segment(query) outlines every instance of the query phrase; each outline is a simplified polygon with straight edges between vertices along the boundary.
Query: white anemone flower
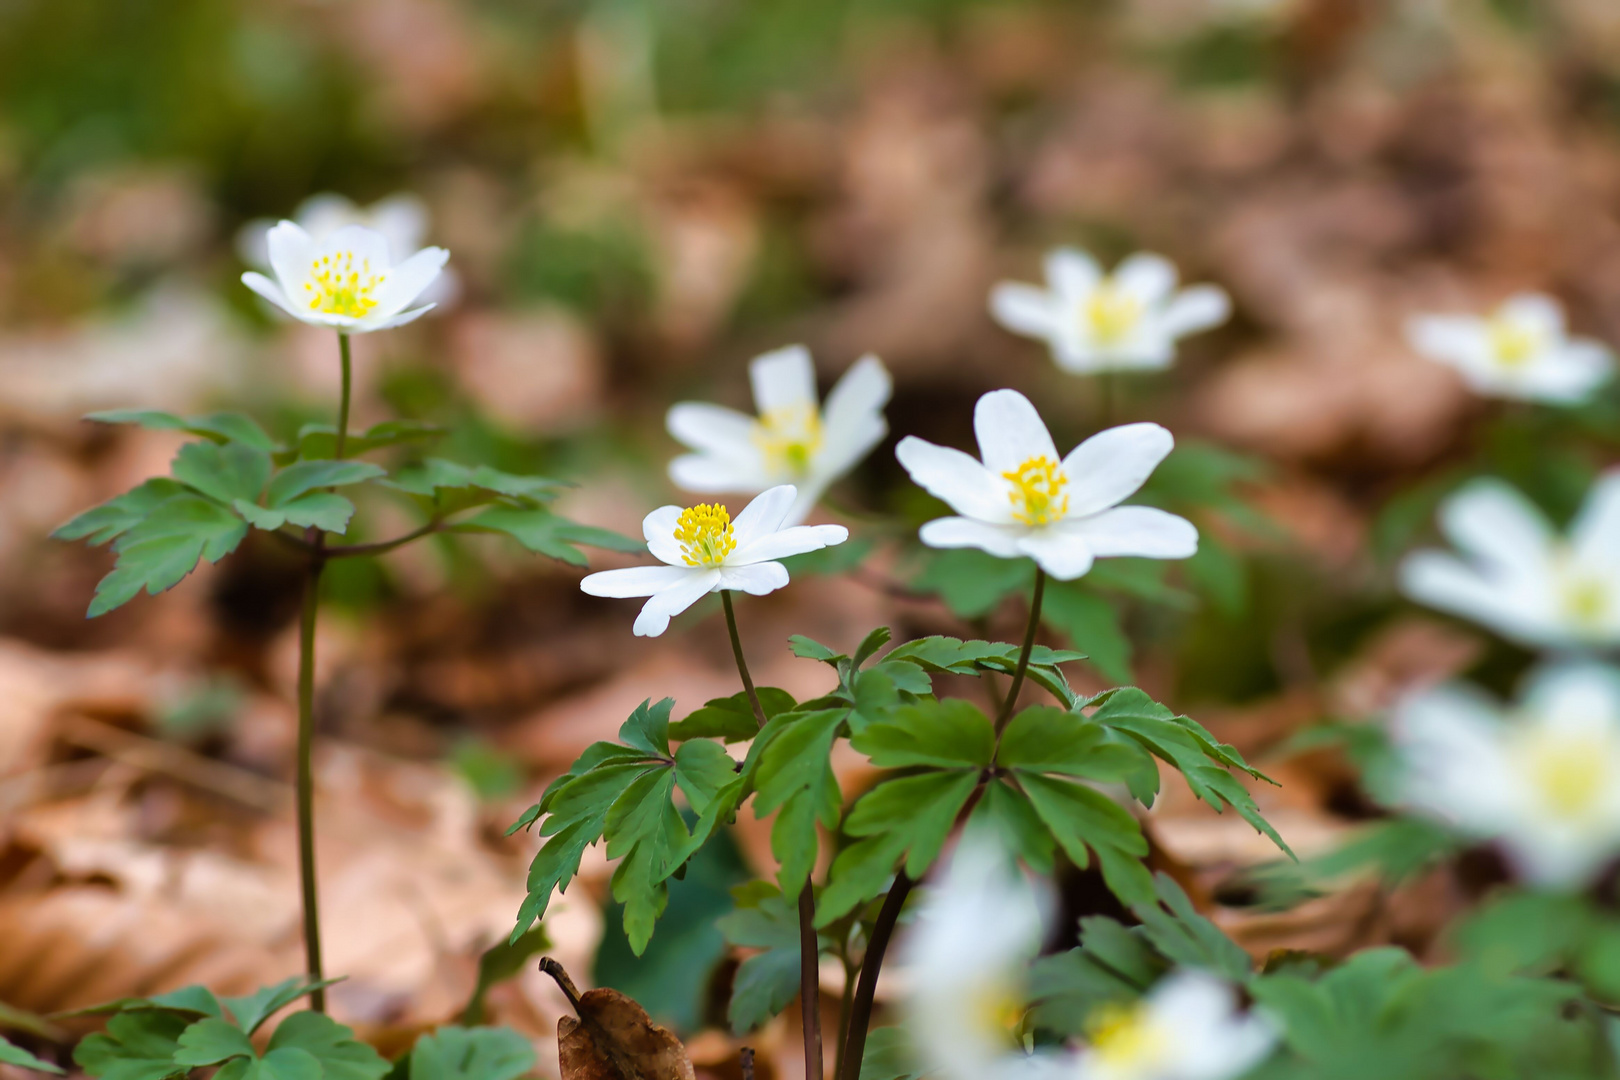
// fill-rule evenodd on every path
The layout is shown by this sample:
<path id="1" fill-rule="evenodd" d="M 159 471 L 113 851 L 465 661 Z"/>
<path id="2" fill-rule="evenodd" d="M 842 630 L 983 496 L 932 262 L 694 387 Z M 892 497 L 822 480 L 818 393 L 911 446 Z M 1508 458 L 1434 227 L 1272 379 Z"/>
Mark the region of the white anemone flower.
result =
<path id="1" fill-rule="evenodd" d="M 1540 511 L 1512 487 L 1495 480 L 1474 481 L 1442 504 L 1438 518 L 1442 532 L 1468 557 L 1466 561 L 1440 551 L 1420 551 L 1408 557 L 1401 567 L 1401 585 L 1407 595 L 1425 604 L 1477 621 L 1510 639 L 1532 647 L 1573 648 L 1612 647 L 1620 643 L 1620 469 L 1604 475 L 1591 489 L 1566 538 L 1558 535 Z"/>
<path id="2" fill-rule="evenodd" d="M 1562 309 L 1556 300 L 1540 294 L 1523 293 L 1511 297 L 1486 318 L 1464 315 L 1425 315 L 1412 318 L 1406 332 L 1414 349 L 1433 360 L 1455 368 L 1471 389 L 1482 395 L 1565 404 L 1579 404 L 1612 375 L 1616 363 L 1611 350 L 1596 340 L 1568 336 Z"/>
<path id="3" fill-rule="evenodd" d="M 1579 888 L 1594 879 L 1620 852 L 1620 672 L 1608 667 L 1582 665 L 1551 669 L 1534 678 L 1517 708 L 1505 710 L 1469 687 L 1443 686 L 1407 698 L 1394 711 L 1392 733 L 1405 767 L 1401 785 L 1403 802 L 1477 838 L 1496 840 L 1519 873 L 1534 884 L 1554 888 Z"/>
<path id="4" fill-rule="evenodd" d="M 801 523 L 828 487 L 862 460 L 888 433 L 883 411 L 893 389 L 889 374 L 877 357 L 868 355 L 856 362 L 830 391 L 824 407 L 818 402 L 814 367 L 809 351 L 802 346 L 791 346 L 755 357 L 749 369 L 758 418 L 708 403 L 678 403 L 669 410 L 666 424 L 672 436 L 695 452 L 676 457 L 669 465 L 669 476 L 678 487 L 698 493 L 753 493 L 778 484 L 793 483 L 800 493 L 786 520 L 789 525 Z"/>
<path id="5" fill-rule="evenodd" d="M 642 524 L 649 551 L 665 565 L 632 567 L 589 574 L 580 586 L 589 595 L 618 598 L 649 597 L 632 628 L 637 636 L 658 636 L 666 630 L 670 620 L 708 593 L 731 589 L 762 596 L 789 584 L 788 570 L 777 560 L 845 542 L 849 531 L 838 525 L 784 527 L 784 520 L 798 493 L 792 485 L 779 485 L 760 494 L 732 520 L 725 506 L 707 503 L 683 509 L 673 505 L 661 507 L 646 516 Z"/>
<path id="6" fill-rule="evenodd" d="M 957 844 L 943 877 L 925 892 L 918 916 L 899 950 L 905 980 L 904 1020 L 909 1042 L 928 1075 L 946 1080 L 1057 1080 L 1065 1071 L 1063 1058 L 1052 1052 L 1026 1053 L 1019 1037 L 1030 964 L 1038 953 L 1043 934 L 1040 901 L 1027 879 L 1018 873 L 1004 847 L 986 830 L 971 827 Z"/>
<path id="7" fill-rule="evenodd" d="M 1046 288 L 1011 282 L 997 283 L 990 295 L 990 311 L 1007 330 L 1046 341 L 1059 368 L 1074 375 L 1116 370 L 1149 370 L 1169 368 L 1174 359 L 1178 339 L 1222 324 L 1231 314 L 1231 302 L 1222 288 L 1205 284 L 1178 290 L 1178 273 L 1173 263 L 1158 254 L 1138 253 L 1124 260 L 1111 274 L 1105 274 L 1091 255 L 1073 248 L 1058 248 L 1045 258 Z"/>
<path id="8" fill-rule="evenodd" d="M 1264 1014 L 1240 1012 L 1234 987 L 1211 974 L 1190 969 L 1168 975 L 1135 1005 L 1106 1007 L 1096 1019 L 1077 1061 L 1076 1080 L 1229 1080 L 1250 1070 L 1268 1055 L 1278 1036 L 1277 1028 Z"/>
<path id="9" fill-rule="evenodd" d="M 1187 558 L 1197 551 L 1198 530 L 1187 520 L 1156 508 L 1116 505 L 1136 492 L 1173 447 L 1173 436 L 1163 427 L 1150 423 L 1135 423 L 1107 429 L 1086 440 L 1060 460 L 1048 430 L 1029 400 L 1014 390 L 996 390 L 981 397 L 975 409 L 975 430 L 983 460 L 909 436 L 898 444 L 896 454 L 915 482 L 961 514 L 928 522 L 919 530 L 922 542 L 936 548 L 973 547 L 1002 558 L 1031 557 L 1048 575 L 1070 581 L 1087 573 L 1096 557 L 1133 556 L 1164 559 Z"/>
<path id="10" fill-rule="evenodd" d="M 422 249 L 396 264 L 384 235 L 361 226 L 346 226 L 318 241 L 293 221 L 282 221 L 269 232 L 268 249 L 274 280 L 255 271 L 243 274 L 243 284 L 302 322 L 336 329 L 342 333 L 360 333 L 392 328 L 415 320 L 431 308 L 431 303 L 411 308 L 444 267 L 449 252 L 437 247 Z"/>

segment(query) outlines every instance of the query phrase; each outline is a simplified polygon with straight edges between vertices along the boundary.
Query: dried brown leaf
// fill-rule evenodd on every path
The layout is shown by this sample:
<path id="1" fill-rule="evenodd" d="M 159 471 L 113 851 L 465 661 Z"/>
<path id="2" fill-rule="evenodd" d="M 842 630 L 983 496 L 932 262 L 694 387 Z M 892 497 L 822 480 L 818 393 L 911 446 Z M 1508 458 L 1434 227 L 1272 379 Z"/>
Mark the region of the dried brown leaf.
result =
<path id="1" fill-rule="evenodd" d="M 558 1026 L 560 1072 L 563 1080 L 695 1080 L 695 1070 L 684 1046 L 669 1030 L 652 1022 L 645 1010 L 631 998 L 611 988 L 597 988 L 580 994 L 562 966 L 548 956 L 541 961 L 540 969 L 557 981 L 579 1017 L 562 1017 Z"/>

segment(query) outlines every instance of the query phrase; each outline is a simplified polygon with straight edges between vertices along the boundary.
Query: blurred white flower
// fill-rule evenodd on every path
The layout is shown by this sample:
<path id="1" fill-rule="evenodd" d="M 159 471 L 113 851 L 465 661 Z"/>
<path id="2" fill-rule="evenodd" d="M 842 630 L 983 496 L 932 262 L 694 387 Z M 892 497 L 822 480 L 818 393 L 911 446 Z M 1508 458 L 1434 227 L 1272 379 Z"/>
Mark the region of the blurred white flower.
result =
<path id="1" fill-rule="evenodd" d="M 292 221 L 283 221 L 269 232 L 269 254 L 275 280 L 253 271 L 242 275 L 243 284 L 302 322 L 335 328 L 343 333 L 360 333 L 392 328 L 412 321 L 431 309 L 431 304 L 410 308 L 442 269 L 450 254 L 442 248 L 425 248 L 395 265 L 386 237 L 362 226 L 345 226 L 319 242 Z"/>
<path id="2" fill-rule="evenodd" d="M 929 890 L 901 952 L 908 992 L 904 1006 L 905 1025 L 914 1053 L 927 1066 L 926 1074 L 952 1080 L 1055 1080 L 1066 1071 L 1063 1058 L 1053 1053 L 1026 1054 L 1017 1035 L 1025 1005 L 1025 982 L 1043 937 L 1039 898 L 989 831 L 969 829 L 957 845 L 942 879 Z"/>
<path id="3" fill-rule="evenodd" d="M 1096 557 L 1131 556 L 1166 559 L 1190 557 L 1197 550 L 1198 532 L 1189 521 L 1156 508 L 1116 505 L 1137 491 L 1173 447 L 1171 432 L 1153 423 L 1135 423 L 1104 430 L 1086 440 L 1060 460 L 1048 430 L 1029 400 L 1014 390 L 996 390 L 981 397 L 975 409 L 975 429 L 983 463 L 964 453 L 908 436 L 897 445 L 897 457 L 917 483 L 961 514 L 928 522 L 919 532 L 923 543 L 936 548 L 974 547 L 1003 558 L 1029 557 L 1055 579 L 1070 580 L 1086 574 Z"/>
<path id="4" fill-rule="evenodd" d="M 1405 767 L 1400 790 L 1405 804 L 1441 818 L 1469 835 L 1497 841 L 1518 871 L 1531 882 L 1548 887 L 1579 887 L 1589 882 L 1620 850 L 1620 673 L 1609 667 L 1578 666 L 1553 669 L 1535 678 L 1519 706 L 1506 712 L 1472 689 L 1455 686 L 1434 688 L 1404 700 L 1393 714 L 1392 734 Z"/>
<path id="5" fill-rule="evenodd" d="M 1415 351 L 1457 370 L 1470 388 L 1483 395 L 1566 404 L 1580 403 L 1612 375 L 1615 364 L 1613 353 L 1599 341 L 1568 336 L 1560 304 L 1548 296 L 1524 293 L 1511 297 L 1489 316 L 1425 315 L 1411 319 L 1406 332 Z"/>
<path id="6" fill-rule="evenodd" d="M 1206 972 L 1187 970 L 1167 976 L 1145 997 L 1131 1006 L 1108 1006 L 1095 1020 L 1085 1048 L 1080 1053 L 1075 1074 L 1078 1080 L 1227 1080 L 1247 1072 L 1269 1053 L 1277 1038 L 1277 1028 L 1263 1015 L 1241 1013 L 1233 986 Z"/>
<path id="7" fill-rule="evenodd" d="M 401 260 L 420 249 L 428 236 L 429 216 L 425 203 L 411 194 L 396 194 L 363 208 L 340 194 L 322 193 L 310 197 L 298 206 L 291 218 L 318 244 L 346 226 L 360 226 L 381 234 L 386 239 L 391 259 Z M 268 237 L 276 222 L 269 219 L 256 219 L 243 226 L 237 235 L 237 250 L 244 263 L 259 271 L 271 271 Z M 452 303 L 459 295 L 459 284 L 453 271 L 447 266 L 421 294 L 422 301 L 442 307 Z"/>
<path id="8" fill-rule="evenodd" d="M 695 452 L 678 456 L 669 465 L 669 476 L 678 487 L 698 493 L 754 493 L 777 484 L 793 483 L 800 493 L 786 520 L 789 525 L 802 522 L 828 487 L 862 460 L 888 433 L 883 411 L 893 389 L 889 373 L 875 356 L 861 357 L 829 392 L 824 408 L 818 403 L 814 367 L 807 348 L 791 346 L 755 357 L 749 368 L 758 418 L 710 403 L 678 403 L 669 410 L 666 424 L 672 436 Z"/>
<path id="9" fill-rule="evenodd" d="M 791 484 L 766 490 L 748 504 L 733 522 L 725 506 L 704 504 L 684 509 L 673 505 L 661 507 L 645 517 L 643 528 L 649 551 L 665 565 L 633 567 L 590 574 L 581 581 L 581 589 L 589 595 L 618 598 L 649 597 L 633 627 L 636 636 L 658 636 L 666 630 L 671 619 L 711 591 L 738 590 L 762 596 L 788 584 L 790 575 L 778 559 L 842 543 L 849 536 L 846 528 L 834 525 L 784 527 L 784 520 L 798 493 Z"/>
<path id="10" fill-rule="evenodd" d="M 1174 361 L 1177 339 L 1219 325 L 1231 315 L 1228 294 L 1214 285 L 1200 285 L 1177 291 L 1178 273 L 1172 262 L 1156 254 L 1138 253 L 1124 260 L 1112 274 L 1104 274 L 1091 255 L 1073 248 L 1059 248 L 1046 257 L 1047 288 L 1002 281 L 991 290 L 990 307 L 995 318 L 1008 330 L 1046 341 L 1059 368 L 1074 375 L 1114 370 L 1164 369 Z"/>
<path id="11" fill-rule="evenodd" d="M 1619 469 L 1603 476 L 1591 489 L 1566 538 L 1559 537 L 1539 510 L 1514 489 L 1496 480 L 1475 481 L 1442 503 L 1439 515 L 1440 530 L 1468 557 L 1467 561 L 1439 551 L 1420 551 L 1408 557 L 1401 567 L 1401 587 L 1413 599 L 1474 620 L 1521 644 L 1539 647 L 1604 647 L 1620 644 L 1620 473 Z"/>

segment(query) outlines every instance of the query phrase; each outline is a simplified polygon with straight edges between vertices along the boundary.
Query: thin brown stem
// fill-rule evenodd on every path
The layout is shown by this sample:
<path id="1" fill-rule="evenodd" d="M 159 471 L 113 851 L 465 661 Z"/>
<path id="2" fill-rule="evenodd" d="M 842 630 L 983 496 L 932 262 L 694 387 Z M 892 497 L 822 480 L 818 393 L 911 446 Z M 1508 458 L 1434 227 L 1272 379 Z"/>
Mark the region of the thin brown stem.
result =
<path id="1" fill-rule="evenodd" d="M 835 1046 L 834 1078 L 841 1076 L 844 1067 L 843 1063 L 847 1046 L 849 1025 L 858 970 L 848 952 L 848 944 L 847 939 L 841 959 L 844 971 L 844 988 L 841 997 L 837 1038 Z"/>
<path id="2" fill-rule="evenodd" d="M 747 666 L 740 639 L 730 590 L 721 590 L 721 597 L 735 660 L 744 689 L 760 727 L 766 725 L 767 719 Z"/>
<path id="3" fill-rule="evenodd" d="M 1027 671 L 1030 656 L 1039 624 L 1046 579 L 1045 572 L 1037 566 L 1028 622 L 1018 661 L 1008 690 L 998 714 L 995 726 L 998 736 L 1015 708 Z"/>
<path id="4" fill-rule="evenodd" d="M 297 741 L 297 809 L 302 910 L 308 977 L 317 982 L 323 978 L 314 842 L 312 749 L 314 727 L 313 702 L 315 630 L 320 580 L 325 561 L 318 551 L 312 559 L 305 577 L 300 626 L 298 689 L 299 719 Z M 325 989 L 319 988 L 311 993 L 311 1007 L 318 1012 L 325 1012 Z"/>
<path id="5" fill-rule="evenodd" d="M 874 925 L 871 937 L 864 956 L 849 1023 L 847 1041 L 842 1057 L 842 1067 L 834 1080 L 858 1080 L 874 1003 L 877 980 L 887 948 L 907 896 L 915 883 L 901 870 L 884 901 Z"/>

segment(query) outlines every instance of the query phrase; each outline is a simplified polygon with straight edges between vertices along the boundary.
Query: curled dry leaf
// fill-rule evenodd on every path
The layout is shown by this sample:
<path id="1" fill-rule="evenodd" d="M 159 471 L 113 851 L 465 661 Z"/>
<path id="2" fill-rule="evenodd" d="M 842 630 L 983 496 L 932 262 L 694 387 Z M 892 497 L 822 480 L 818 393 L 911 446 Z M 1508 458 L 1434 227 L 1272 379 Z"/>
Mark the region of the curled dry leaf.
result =
<path id="1" fill-rule="evenodd" d="M 539 967 L 558 983 L 579 1017 L 563 1017 L 558 1023 L 559 1065 L 562 1080 L 695 1080 L 694 1068 L 684 1045 L 667 1029 L 652 1022 L 645 1010 L 629 997 L 613 989 L 599 988 L 580 993 L 561 964 L 546 956 Z"/>

